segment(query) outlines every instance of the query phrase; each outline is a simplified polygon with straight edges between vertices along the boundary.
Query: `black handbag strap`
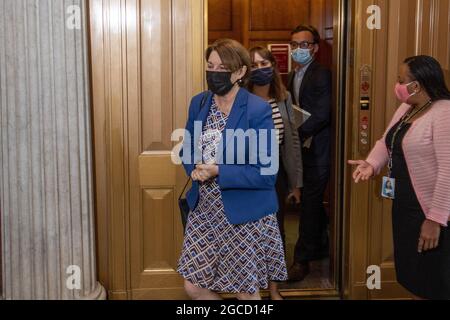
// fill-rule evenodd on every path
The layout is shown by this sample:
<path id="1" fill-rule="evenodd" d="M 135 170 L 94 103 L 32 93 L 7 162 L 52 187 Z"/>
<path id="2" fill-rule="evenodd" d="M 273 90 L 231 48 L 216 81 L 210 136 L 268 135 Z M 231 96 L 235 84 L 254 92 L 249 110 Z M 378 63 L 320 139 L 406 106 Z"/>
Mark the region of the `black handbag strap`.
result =
<path id="1" fill-rule="evenodd" d="M 200 111 L 202 110 L 206 103 L 207 99 L 209 96 L 209 91 L 205 92 L 202 98 L 200 107 Z M 185 193 L 188 186 L 192 179 L 192 177 L 189 177 L 187 182 L 183 189 L 183 190 L 178 199 L 180 201 Z"/>
<path id="2" fill-rule="evenodd" d="M 179 202 L 182 198 L 188 186 L 192 179 L 190 176 L 186 184 L 183 189 L 183 190 L 178 199 Z"/>

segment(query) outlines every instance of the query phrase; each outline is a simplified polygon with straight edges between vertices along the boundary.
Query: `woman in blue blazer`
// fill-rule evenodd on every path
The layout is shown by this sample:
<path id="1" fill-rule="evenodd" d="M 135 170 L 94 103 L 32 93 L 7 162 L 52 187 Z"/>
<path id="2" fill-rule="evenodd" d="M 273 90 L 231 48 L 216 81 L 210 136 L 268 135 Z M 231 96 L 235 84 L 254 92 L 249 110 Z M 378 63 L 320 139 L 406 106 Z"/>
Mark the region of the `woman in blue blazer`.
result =
<path id="1" fill-rule="evenodd" d="M 190 107 L 185 139 L 181 155 L 186 172 L 193 178 L 193 187 L 188 193 L 187 198 L 191 211 L 188 219 L 182 254 L 179 263 L 178 272 L 184 277 L 186 291 L 191 298 L 201 300 L 220 299 L 219 292 L 236 294 L 239 300 L 260 300 L 260 290 L 268 288 L 270 281 L 287 281 L 287 273 L 283 245 L 277 221 L 278 202 L 275 187 L 278 170 L 278 147 L 271 108 L 268 103 L 242 88 L 250 70 L 250 57 L 246 49 L 236 41 L 226 39 L 216 41 L 206 52 L 208 86 L 211 91 L 194 97 Z"/>

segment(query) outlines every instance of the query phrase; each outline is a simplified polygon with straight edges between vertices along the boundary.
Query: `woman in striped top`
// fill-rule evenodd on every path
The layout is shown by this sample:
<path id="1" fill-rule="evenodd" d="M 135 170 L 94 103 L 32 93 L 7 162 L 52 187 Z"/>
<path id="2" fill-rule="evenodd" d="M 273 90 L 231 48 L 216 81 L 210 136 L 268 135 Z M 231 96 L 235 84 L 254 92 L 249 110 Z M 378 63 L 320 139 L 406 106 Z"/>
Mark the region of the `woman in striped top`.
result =
<path id="1" fill-rule="evenodd" d="M 419 299 L 450 300 L 450 231 L 447 227 L 450 215 L 450 93 L 446 85 L 443 71 L 439 63 L 434 58 L 427 56 L 419 56 L 406 59 L 400 69 L 399 80 L 395 89 L 398 99 L 403 103 L 395 114 L 384 136 L 376 145 L 366 161 L 349 161 L 353 165 L 358 165 L 354 175 L 355 182 L 364 181 L 380 173 L 387 164 L 390 170 L 384 180 L 384 197 L 394 200 L 392 213 L 393 225 L 395 262 L 398 282 Z M 392 187 L 389 194 L 385 188 L 388 184 Z"/>
<path id="2" fill-rule="evenodd" d="M 280 209 L 277 215 L 281 234 L 285 243 L 284 220 L 284 209 L 285 203 L 293 198 L 297 204 L 300 203 L 301 193 L 301 189 L 303 186 L 303 171 L 302 158 L 298 128 L 296 128 L 294 121 L 294 114 L 291 97 L 282 82 L 275 58 L 269 50 L 263 47 L 255 47 L 250 50 L 250 55 L 252 59 L 252 69 L 251 78 L 249 84 L 249 91 L 269 102 L 272 107 L 274 124 L 277 131 L 278 141 L 280 145 L 280 168 L 277 183 L 277 190 Z M 278 290 L 278 286 L 276 282 L 271 282 L 270 288 L 272 300 L 283 300 Z"/>

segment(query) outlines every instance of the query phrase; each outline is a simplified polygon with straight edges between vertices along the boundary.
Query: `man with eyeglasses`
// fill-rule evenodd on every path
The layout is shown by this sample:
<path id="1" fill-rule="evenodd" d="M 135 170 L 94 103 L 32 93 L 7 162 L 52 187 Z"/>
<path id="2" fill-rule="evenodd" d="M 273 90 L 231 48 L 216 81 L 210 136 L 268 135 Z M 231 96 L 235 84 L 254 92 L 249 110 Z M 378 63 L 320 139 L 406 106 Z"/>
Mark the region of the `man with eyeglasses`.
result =
<path id="1" fill-rule="evenodd" d="M 332 87 L 331 72 L 326 68 L 316 61 L 321 38 L 317 30 L 313 26 L 299 25 L 291 34 L 291 40 L 292 57 L 296 64 L 295 70 L 290 73 L 288 87 L 296 104 L 312 115 L 299 129 L 299 135 L 303 145 L 304 185 L 302 192 L 301 211 L 299 231 L 299 238 L 296 245 L 295 252 L 294 264 L 289 271 L 289 280 L 294 281 L 302 281 L 310 272 L 310 262 L 320 260 L 329 256 L 328 239 L 328 218 L 324 206 L 324 195 L 330 178 L 330 148 Z"/>

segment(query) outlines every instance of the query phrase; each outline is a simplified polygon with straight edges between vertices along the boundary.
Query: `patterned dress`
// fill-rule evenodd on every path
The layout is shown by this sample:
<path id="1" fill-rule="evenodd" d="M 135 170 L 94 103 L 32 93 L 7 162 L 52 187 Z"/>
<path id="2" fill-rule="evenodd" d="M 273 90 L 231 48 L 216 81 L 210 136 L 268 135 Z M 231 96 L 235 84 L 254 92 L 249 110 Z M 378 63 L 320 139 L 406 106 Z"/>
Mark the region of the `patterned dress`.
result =
<path id="1" fill-rule="evenodd" d="M 287 272 L 283 245 L 276 216 L 273 214 L 258 221 L 241 225 L 233 225 L 229 223 L 225 214 L 220 188 L 215 179 L 200 185 L 200 195 L 198 207 L 189 215 L 182 254 L 179 261 L 178 272 L 187 280 L 198 287 L 216 292 L 230 293 L 235 294 L 240 293 L 255 294 L 261 289 L 267 289 L 270 281 L 287 281 Z M 221 139 L 221 135 L 226 126 L 228 118 L 218 109 L 214 101 L 200 140 L 205 163 L 213 163 Z"/>

